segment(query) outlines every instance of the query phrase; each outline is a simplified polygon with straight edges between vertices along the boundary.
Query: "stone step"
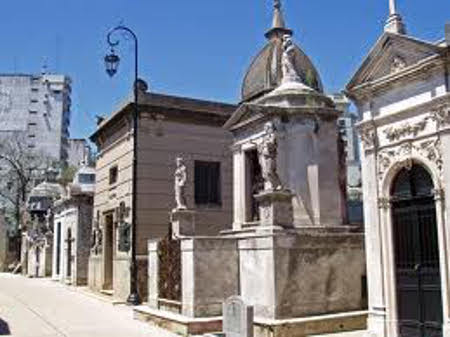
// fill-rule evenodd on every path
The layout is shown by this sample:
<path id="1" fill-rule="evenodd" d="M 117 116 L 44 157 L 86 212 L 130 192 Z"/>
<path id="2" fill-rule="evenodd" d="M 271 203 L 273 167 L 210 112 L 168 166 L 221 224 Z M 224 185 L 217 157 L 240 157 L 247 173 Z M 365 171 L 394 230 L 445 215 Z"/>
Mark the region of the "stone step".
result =
<path id="1" fill-rule="evenodd" d="M 336 333 L 330 334 L 312 335 L 307 336 L 310 337 L 364 337 L 365 330 L 357 330 L 359 331 L 343 332 Z"/>
<path id="2" fill-rule="evenodd" d="M 112 290 L 106 290 L 102 289 L 104 290 L 100 290 L 100 293 L 108 296 L 112 296 L 114 295 L 114 291 Z"/>

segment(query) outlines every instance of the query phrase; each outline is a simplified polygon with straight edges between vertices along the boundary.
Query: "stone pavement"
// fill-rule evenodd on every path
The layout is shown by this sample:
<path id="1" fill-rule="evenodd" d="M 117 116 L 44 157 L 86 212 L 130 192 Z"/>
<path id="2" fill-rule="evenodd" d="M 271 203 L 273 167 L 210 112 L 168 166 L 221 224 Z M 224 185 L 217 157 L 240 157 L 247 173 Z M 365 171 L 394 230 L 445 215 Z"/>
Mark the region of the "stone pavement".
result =
<path id="1" fill-rule="evenodd" d="M 116 306 L 86 295 L 85 293 L 79 291 L 47 279 L 30 279 L 20 276 L 0 273 L 0 336 L 25 337 L 136 337 L 175 337 L 176 335 L 156 327 L 132 319 L 132 309 L 124 305 Z"/>

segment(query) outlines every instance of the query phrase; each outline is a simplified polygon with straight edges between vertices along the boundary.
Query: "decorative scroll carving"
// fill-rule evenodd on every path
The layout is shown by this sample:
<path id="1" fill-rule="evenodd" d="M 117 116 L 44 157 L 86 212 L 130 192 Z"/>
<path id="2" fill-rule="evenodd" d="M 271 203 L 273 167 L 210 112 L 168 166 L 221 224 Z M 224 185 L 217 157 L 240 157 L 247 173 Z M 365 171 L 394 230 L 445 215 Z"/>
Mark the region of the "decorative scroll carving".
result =
<path id="1" fill-rule="evenodd" d="M 445 126 L 446 126 L 450 125 L 450 104 L 445 104 L 438 106 L 432 113 L 431 119 L 432 118 L 437 124 L 437 128 L 439 129 Z"/>
<path id="2" fill-rule="evenodd" d="M 435 164 L 440 173 L 442 173 L 443 164 L 441 143 L 439 139 L 433 139 L 415 143 L 407 142 L 393 149 L 387 149 L 379 152 L 378 157 L 378 173 L 379 179 L 382 179 L 386 171 L 394 162 L 407 168 L 411 168 L 413 164 L 412 155 L 415 154 L 427 159 Z"/>
<path id="3" fill-rule="evenodd" d="M 392 142 L 393 141 L 398 140 L 407 136 L 417 136 L 420 132 L 424 130 L 427 124 L 428 118 L 425 118 L 425 119 L 419 122 L 411 124 L 412 123 L 406 123 L 398 127 L 390 127 L 386 129 L 383 131 L 386 136 L 387 139 Z"/>
<path id="4" fill-rule="evenodd" d="M 406 68 L 407 64 L 404 58 L 401 57 L 397 55 L 397 56 L 394 57 L 391 63 L 391 70 L 390 68 L 391 73 L 397 73 Z"/>
<path id="5" fill-rule="evenodd" d="M 368 125 L 361 127 L 359 131 L 362 143 L 365 149 L 369 149 L 375 147 L 377 143 L 377 139 L 376 130 L 374 126 L 372 125 Z"/>

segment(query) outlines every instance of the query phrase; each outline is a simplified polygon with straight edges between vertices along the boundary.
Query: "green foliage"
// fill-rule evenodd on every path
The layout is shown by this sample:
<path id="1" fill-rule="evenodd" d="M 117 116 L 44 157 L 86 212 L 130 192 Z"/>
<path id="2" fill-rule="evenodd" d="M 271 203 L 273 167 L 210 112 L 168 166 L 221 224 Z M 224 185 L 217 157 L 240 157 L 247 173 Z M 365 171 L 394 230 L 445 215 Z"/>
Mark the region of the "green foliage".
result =
<path id="1" fill-rule="evenodd" d="M 64 186 L 66 186 L 73 181 L 75 175 L 78 169 L 74 166 L 65 166 L 67 167 L 63 167 L 60 175 L 59 182 L 61 184 Z"/>

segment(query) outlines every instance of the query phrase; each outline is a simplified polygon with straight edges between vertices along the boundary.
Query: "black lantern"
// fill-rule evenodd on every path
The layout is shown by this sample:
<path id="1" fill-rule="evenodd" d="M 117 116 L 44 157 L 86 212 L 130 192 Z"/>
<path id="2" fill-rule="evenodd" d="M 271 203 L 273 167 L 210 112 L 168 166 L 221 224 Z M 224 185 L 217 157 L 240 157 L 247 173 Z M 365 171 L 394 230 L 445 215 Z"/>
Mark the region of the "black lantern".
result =
<path id="1" fill-rule="evenodd" d="M 109 76 L 112 77 L 116 74 L 119 64 L 120 60 L 119 56 L 115 54 L 113 49 L 111 49 L 111 54 L 106 55 L 104 59 L 106 68 L 106 71 Z"/>

